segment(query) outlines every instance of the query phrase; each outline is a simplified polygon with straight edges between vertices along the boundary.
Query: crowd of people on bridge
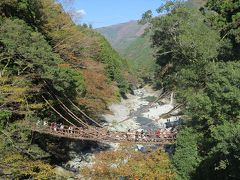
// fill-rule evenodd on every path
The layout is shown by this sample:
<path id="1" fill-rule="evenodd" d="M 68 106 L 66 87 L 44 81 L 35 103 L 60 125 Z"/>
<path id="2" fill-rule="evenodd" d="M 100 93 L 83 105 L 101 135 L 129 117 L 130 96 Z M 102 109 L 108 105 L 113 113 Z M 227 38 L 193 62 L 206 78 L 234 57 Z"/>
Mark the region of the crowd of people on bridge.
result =
<path id="1" fill-rule="evenodd" d="M 111 131 L 107 129 L 103 128 L 95 127 L 90 126 L 85 128 L 83 127 L 72 126 L 72 125 L 68 126 L 61 123 L 57 124 L 59 123 L 53 122 L 49 123 L 45 121 L 41 122 L 42 121 L 38 121 L 37 124 L 36 124 L 38 128 L 41 128 L 53 134 L 57 134 L 60 136 L 64 136 L 81 137 L 84 139 L 108 140 L 117 141 L 132 141 L 141 142 L 158 141 L 156 142 L 162 141 L 167 139 L 172 140 L 176 138 L 177 130 L 175 127 L 165 128 L 158 129 L 153 131 L 149 130 L 145 130 L 141 129 L 137 130 L 132 130 L 130 129 L 126 132 L 121 132 Z"/>
<path id="2" fill-rule="evenodd" d="M 152 130 L 145 130 L 141 129 L 132 131 L 129 129 L 127 133 L 126 132 L 126 139 L 130 140 L 141 141 L 148 141 L 150 140 L 155 141 L 159 141 L 165 139 L 174 139 L 176 138 L 176 134 L 177 132 L 176 128 L 164 128 L 160 129 L 160 128 L 154 131 Z M 125 137 L 125 136 L 123 137 L 124 139 Z"/>

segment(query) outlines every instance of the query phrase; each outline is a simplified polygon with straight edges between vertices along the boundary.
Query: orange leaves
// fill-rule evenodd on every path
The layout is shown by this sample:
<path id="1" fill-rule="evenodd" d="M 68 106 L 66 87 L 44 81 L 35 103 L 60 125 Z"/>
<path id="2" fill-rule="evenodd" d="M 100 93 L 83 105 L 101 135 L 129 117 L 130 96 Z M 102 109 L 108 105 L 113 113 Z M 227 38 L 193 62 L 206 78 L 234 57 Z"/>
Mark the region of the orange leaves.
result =
<path id="1" fill-rule="evenodd" d="M 58 67 L 63 68 L 69 68 L 70 66 L 70 64 L 66 63 L 62 63 L 64 64 L 58 64 Z"/>
<path id="2" fill-rule="evenodd" d="M 58 4 L 48 0 L 42 0 L 43 8 L 42 10 L 47 18 L 44 22 L 41 29 L 46 35 L 49 39 L 54 51 L 57 52 L 66 63 L 63 63 L 58 66 L 62 68 L 70 66 L 69 65 L 73 68 L 83 67 L 87 69 L 76 69 L 84 76 L 86 89 L 86 93 L 84 97 L 77 97 L 81 105 L 86 107 L 89 112 L 93 112 L 97 114 L 99 112 L 103 112 L 103 110 L 107 109 L 107 103 L 111 102 L 116 100 L 116 89 L 111 83 L 110 85 L 110 80 L 106 76 L 106 72 L 102 63 L 96 62 L 100 51 L 100 45 L 99 40 L 94 31 L 89 29 L 78 26 L 73 23 L 69 14 L 63 11 L 62 7 Z"/>
<path id="3" fill-rule="evenodd" d="M 41 28 L 44 33 L 51 40 L 50 42 L 55 52 L 59 53 L 63 59 L 68 61 L 73 62 L 73 61 L 78 62 L 84 58 L 91 57 L 95 54 L 97 44 L 96 40 L 94 36 L 90 35 L 88 31 L 84 31 L 78 26 L 74 24 L 69 14 L 63 11 L 61 5 L 48 0 L 42 0 L 43 9 L 42 10 L 46 18 Z"/>
<path id="4" fill-rule="evenodd" d="M 83 176 L 87 178 L 90 177 L 93 179 L 99 180 L 102 179 L 116 179 L 117 176 L 118 178 L 117 168 L 118 164 L 122 164 L 121 161 L 123 161 L 127 154 L 123 151 L 107 151 L 103 152 L 100 152 L 96 157 L 95 161 L 96 163 L 91 167 L 87 167 L 83 168 L 81 174 L 82 172 Z"/>
<path id="5" fill-rule="evenodd" d="M 125 177 L 129 179 L 153 179 L 164 180 L 173 179 L 175 175 L 174 174 L 170 167 L 170 162 L 166 154 L 160 150 L 154 152 L 150 152 L 146 153 L 136 152 L 130 147 L 123 147 L 122 149 L 114 151 L 108 151 L 102 152 L 96 155 L 95 164 L 91 167 L 83 168 L 82 172 L 85 177 L 90 177 L 94 179 L 116 179 L 120 177 Z"/>
<path id="6" fill-rule="evenodd" d="M 87 69 L 80 70 L 85 78 L 85 80 L 86 88 L 87 92 L 84 98 L 80 98 L 79 100 L 80 104 L 85 104 L 89 112 L 102 112 L 107 108 L 106 103 L 116 101 L 115 91 L 116 91 L 115 87 L 113 86 L 107 78 L 104 73 L 104 68 L 100 63 L 90 60 L 89 60 L 84 63 L 84 66 L 88 67 L 87 68 Z"/>

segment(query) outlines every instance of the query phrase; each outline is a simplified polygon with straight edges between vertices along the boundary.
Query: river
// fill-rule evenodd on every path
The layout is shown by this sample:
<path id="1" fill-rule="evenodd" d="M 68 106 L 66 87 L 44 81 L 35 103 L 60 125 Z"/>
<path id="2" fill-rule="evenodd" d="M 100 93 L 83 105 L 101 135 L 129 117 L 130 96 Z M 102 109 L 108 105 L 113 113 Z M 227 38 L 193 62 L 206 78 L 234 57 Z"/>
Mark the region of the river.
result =
<path id="1" fill-rule="evenodd" d="M 159 116 L 163 114 L 168 112 L 173 109 L 173 96 L 168 97 L 160 100 L 160 101 L 153 103 L 160 95 L 161 91 L 154 90 L 150 86 L 146 86 L 143 88 L 134 90 L 132 94 L 127 94 L 125 99 L 122 98 L 120 103 L 110 105 L 109 109 L 111 113 L 101 115 L 106 122 L 105 127 L 113 131 L 119 131 L 126 132 L 130 129 L 131 131 L 141 129 L 148 130 L 155 130 L 159 128 L 165 128 L 167 121 L 177 121 L 178 117 L 159 118 Z M 98 143 L 98 147 L 92 147 L 82 153 L 78 154 L 73 151 L 72 159 L 62 166 L 66 168 L 66 169 L 78 172 L 78 170 L 83 166 L 91 166 L 92 163 L 94 163 L 94 154 L 95 154 L 105 149 L 111 149 L 115 150 L 120 145 L 115 143 L 108 144 L 104 144 Z M 60 167 L 57 167 L 59 172 L 63 173 L 65 170 Z M 136 145 L 136 150 L 138 147 L 142 145 Z"/>
<path id="2" fill-rule="evenodd" d="M 155 99 L 159 97 L 162 91 L 155 91 L 151 87 L 147 86 L 140 89 L 134 90 L 134 94 L 127 94 L 127 99 L 122 99 L 119 104 L 112 104 L 109 108 L 113 114 L 107 114 L 103 115 L 104 119 L 107 121 L 107 125 L 109 125 L 111 130 L 122 131 L 127 131 L 128 129 L 133 130 L 137 129 L 154 130 L 158 128 L 164 128 L 165 124 L 167 120 L 174 121 L 178 119 L 178 117 L 170 117 L 166 119 L 160 118 L 158 117 L 165 113 L 166 113 L 173 109 L 173 97 L 159 100 L 161 102 L 152 103 Z M 148 106 L 151 105 L 151 107 Z"/>

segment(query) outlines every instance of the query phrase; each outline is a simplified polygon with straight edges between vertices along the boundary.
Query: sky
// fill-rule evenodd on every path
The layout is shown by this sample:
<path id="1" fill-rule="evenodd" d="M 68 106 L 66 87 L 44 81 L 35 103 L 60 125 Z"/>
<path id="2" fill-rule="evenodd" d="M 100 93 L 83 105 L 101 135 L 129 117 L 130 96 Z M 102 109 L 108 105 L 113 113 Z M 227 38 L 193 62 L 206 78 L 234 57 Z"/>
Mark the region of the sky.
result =
<path id="1" fill-rule="evenodd" d="M 92 24 L 93 28 L 105 27 L 110 25 L 117 24 L 130 21 L 131 20 L 136 20 L 141 19 L 142 14 L 148 10 L 152 10 L 153 12 L 162 4 L 163 0 L 60 0 L 63 5 L 65 10 L 70 12 L 74 14 L 74 18 L 75 22 L 80 24 L 84 23 L 88 24 Z"/>

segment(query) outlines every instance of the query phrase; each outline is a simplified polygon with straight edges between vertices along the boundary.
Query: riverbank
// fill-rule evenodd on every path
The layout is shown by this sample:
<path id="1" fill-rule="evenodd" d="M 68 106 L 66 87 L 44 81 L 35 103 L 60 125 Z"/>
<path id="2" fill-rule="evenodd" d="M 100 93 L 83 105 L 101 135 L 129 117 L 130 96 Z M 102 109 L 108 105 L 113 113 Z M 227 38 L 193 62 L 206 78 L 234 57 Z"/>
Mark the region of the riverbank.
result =
<path id="1" fill-rule="evenodd" d="M 150 129 L 154 130 L 158 128 L 163 128 L 165 123 L 169 120 L 174 121 L 179 117 L 160 118 L 161 115 L 166 113 L 173 109 L 173 105 L 172 100 L 165 99 L 161 100 L 168 103 L 164 104 L 160 103 L 156 102 L 157 103 L 153 103 L 148 99 L 155 99 L 159 97 L 162 91 L 155 91 L 150 87 L 148 86 L 140 89 L 134 90 L 134 95 L 130 94 L 127 94 L 127 99 L 123 99 L 119 104 L 112 104 L 109 108 L 112 114 L 107 114 L 103 115 L 104 120 L 105 119 L 110 130 L 122 131 L 126 132 L 128 129 L 133 130 L 142 128 L 146 130 Z"/>
<path id="2" fill-rule="evenodd" d="M 102 115 L 103 119 L 107 122 L 103 125 L 110 130 L 115 131 L 127 132 L 129 129 L 132 130 L 144 129 L 145 130 L 155 130 L 159 128 L 164 128 L 165 124 L 168 120 L 172 121 L 176 120 L 176 117 L 171 117 L 166 119 L 158 118 L 163 114 L 173 109 L 172 99 L 166 98 L 167 99 L 162 99 L 160 103 L 158 102 L 153 103 L 160 95 L 162 91 L 154 91 L 151 87 L 147 86 L 140 89 L 134 90 L 134 94 L 127 94 L 127 99 L 121 99 L 121 102 L 117 104 L 113 104 L 108 107 L 111 113 Z M 94 162 L 94 155 L 106 149 L 114 150 L 118 149 L 119 145 L 115 143 L 105 144 L 97 143 L 96 142 L 97 146 L 90 148 L 78 154 L 71 152 L 73 154 L 71 160 L 62 166 L 69 170 L 74 171 L 79 178 L 79 170 L 84 166 L 91 166 Z M 143 146 L 139 145 L 135 145 L 135 149 L 139 149 Z"/>

